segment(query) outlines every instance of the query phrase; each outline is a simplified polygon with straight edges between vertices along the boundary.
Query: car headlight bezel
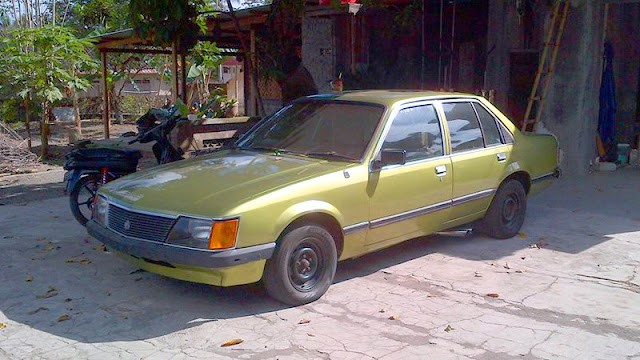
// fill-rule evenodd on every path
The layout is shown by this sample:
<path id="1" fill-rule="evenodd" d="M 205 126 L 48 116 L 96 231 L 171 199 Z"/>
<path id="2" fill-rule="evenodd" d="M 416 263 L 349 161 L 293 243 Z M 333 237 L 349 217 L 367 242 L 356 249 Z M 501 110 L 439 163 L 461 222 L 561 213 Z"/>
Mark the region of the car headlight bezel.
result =
<path id="1" fill-rule="evenodd" d="M 170 245 L 207 250 L 227 250 L 235 248 L 239 223 L 239 218 L 221 220 L 207 219 L 185 216 L 179 216 L 166 239 L 166 243 Z"/>
<path id="2" fill-rule="evenodd" d="M 103 226 L 108 226 L 108 216 L 109 204 L 106 198 L 98 194 L 95 197 L 93 207 L 92 215 L 92 219 L 98 223 Z"/>

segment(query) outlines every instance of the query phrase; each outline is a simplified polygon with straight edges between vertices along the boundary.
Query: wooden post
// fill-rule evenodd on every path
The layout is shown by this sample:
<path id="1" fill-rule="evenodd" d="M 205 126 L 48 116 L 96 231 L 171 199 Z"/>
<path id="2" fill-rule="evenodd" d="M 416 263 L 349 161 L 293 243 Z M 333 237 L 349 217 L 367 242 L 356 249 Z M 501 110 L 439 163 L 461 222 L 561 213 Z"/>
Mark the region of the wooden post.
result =
<path id="1" fill-rule="evenodd" d="M 172 69 L 171 67 L 172 75 L 172 101 L 174 105 L 177 101 L 178 97 L 178 68 L 177 64 L 178 60 L 177 49 L 177 43 L 174 41 L 172 45 Z"/>
<path id="2" fill-rule="evenodd" d="M 186 78 L 187 80 L 186 65 L 186 57 L 184 53 L 180 53 L 181 69 L 181 98 L 182 100 L 186 105 L 187 101 L 187 85 Z"/>
<path id="3" fill-rule="evenodd" d="M 104 129 L 104 133 L 105 139 L 109 139 L 110 135 L 110 114 L 109 97 L 109 93 L 107 77 L 107 55 L 105 51 L 101 51 L 100 53 L 102 64 L 102 77 L 103 99 L 103 106 L 104 108 L 103 113 Z"/>

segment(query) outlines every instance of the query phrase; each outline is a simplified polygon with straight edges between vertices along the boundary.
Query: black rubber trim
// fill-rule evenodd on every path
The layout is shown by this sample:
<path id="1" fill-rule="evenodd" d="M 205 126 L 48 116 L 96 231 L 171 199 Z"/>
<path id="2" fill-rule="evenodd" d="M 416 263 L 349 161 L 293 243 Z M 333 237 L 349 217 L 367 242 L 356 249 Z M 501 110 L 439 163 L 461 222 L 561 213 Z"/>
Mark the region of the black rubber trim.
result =
<path id="1" fill-rule="evenodd" d="M 220 268 L 243 264 L 264 259 L 268 259 L 273 255 L 275 248 L 275 243 L 271 243 L 243 248 L 229 250 L 215 251 L 203 249 L 194 249 L 176 246 L 170 244 L 136 239 L 121 235 L 100 225 L 92 219 L 87 224 L 87 230 L 89 234 L 105 244 L 109 248 L 124 253 L 158 262 L 164 262 L 174 265 L 181 265 L 205 268 Z"/>

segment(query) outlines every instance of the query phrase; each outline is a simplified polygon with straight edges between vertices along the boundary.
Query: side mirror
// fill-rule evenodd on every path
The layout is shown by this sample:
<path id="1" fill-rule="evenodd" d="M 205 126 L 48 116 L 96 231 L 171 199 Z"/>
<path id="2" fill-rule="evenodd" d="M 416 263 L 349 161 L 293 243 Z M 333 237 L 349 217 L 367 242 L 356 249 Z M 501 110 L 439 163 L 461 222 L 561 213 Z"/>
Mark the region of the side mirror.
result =
<path id="1" fill-rule="evenodd" d="M 372 170 L 377 171 L 383 167 L 387 165 L 404 165 L 406 162 L 406 150 L 386 149 L 381 150 L 381 160 L 375 160 L 372 164 Z"/>

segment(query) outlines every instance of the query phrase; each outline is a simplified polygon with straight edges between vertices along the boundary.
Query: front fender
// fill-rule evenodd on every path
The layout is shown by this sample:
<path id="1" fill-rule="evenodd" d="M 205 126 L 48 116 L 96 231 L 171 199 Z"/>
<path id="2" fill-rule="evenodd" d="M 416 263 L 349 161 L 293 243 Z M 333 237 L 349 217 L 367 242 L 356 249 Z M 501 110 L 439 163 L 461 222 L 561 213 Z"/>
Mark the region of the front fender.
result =
<path id="1" fill-rule="evenodd" d="M 65 189 L 65 193 L 68 194 L 73 190 L 81 178 L 85 175 L 91 173 L 96 173 L 96 171 L 92 170 L 76 169 L 72 169 L 74 170 L 67 171 L 64 176 L 64 179 L 67 183 Z"/>
<path id="2" fill-rule="evenodd" d="M 341 212 L 333 205 L 324 201 L 314 200 L 309 200 L 292 205 L 283 212 L 281 214 L 276 221 L 275 228 L 275 233 L 280 234 L 294 221 L 306 215 L 317 213 L 322 213 L 331 216 L 336 219 L 342 227 L 344 223 L 344 218 Z"/>

